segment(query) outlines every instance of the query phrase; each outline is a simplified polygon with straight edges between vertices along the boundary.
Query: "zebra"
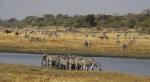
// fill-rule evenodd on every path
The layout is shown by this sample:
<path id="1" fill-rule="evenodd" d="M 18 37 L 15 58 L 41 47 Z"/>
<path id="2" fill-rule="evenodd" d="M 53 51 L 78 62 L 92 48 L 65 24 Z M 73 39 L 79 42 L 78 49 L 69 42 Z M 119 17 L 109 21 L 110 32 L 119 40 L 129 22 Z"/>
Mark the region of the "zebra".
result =
<path id="1" fill-rule="evenodd" d="M 97 36 L 94 34 L 90 35 L 94 38 Z"/>
<path id="2" fill-rule="evenodd" d="M 109 40 L 109 37 L 106 35 L 103 37 L 108 40 Z"/>
<path id="3" fill-rule="evenodd" d="M 69 58 L 69 67 L 70 71 L 72 69 L 78 70 L 81 69 L 81 64 L 82 58 L 79 58 L 75 55 L 70 55 Z M 73 67 L 74 67 L 74 68 L 73 69 Z"/>
<path id="4" fill-rule="evenodd" d="M 83 58 L 77 58 L 77 57 L 74 59 L 75 63 L 75 70 L 79 70 L 82 69 L 82 62 Z"/>
<path id="5" fill-rule="evenodd" d="M 131 47 L 131 44 L 135 44 L 136 42 L 136 40 L 134 39 L 128 42 L 130 43 L 128 43 Z"/>
<path id="6" fill-rule="evenodd" d="M 123 50 L 127 50 L 128 46 L 126 44 L 122 43 L 121 42 L 121 41 L 117 39 L 116 42 L 116 44 L 119 44 L 122 51 Z"/>
<path id="7" fill-rule="evenodd" d="M 38 41 L 44 41 L 45 40 L 45 36 L 39 37 L 30 36 L 29 38 L 30 42 L 33 41 L 37 40 Z"/>
<path id="8" fill-rule="evenodd" d="M 103 40 L 105 37 L 104 36 L 100 36 L 97 38 Z"/>
<path id="9" fill-rule="evenodd" d="M 42 37 L 35 37 L 35 40 L 40 41 L 44 41 L 45 40 L 45 36 L 40 36 Z"/>
<path id="10" fill-rule="evenodd" d="M 121 43 L 119 44 L 121 49 L 122 50 L 127 50 L 128 46 L 125 44 Z"/>
<path id="11" fill-rule="evenodd" d="M 69 63 L 69 59 L 68 55 L 60 55 L 58 56 L 57 56 L 56 60 L 56 64 L 54 65 L 58 66 L 56 67 L 61 69 L 63 66 L 65 70 L 66 69 L 67 71 Z"/>
<path id="12" fill-rule="evenodd" d="M 83 44 L 83 46 L 90 46 L 91 45 L 91 41 L 84 41 Z"/>
<path id="13" fill-rule="evenodd" d="M 71 70 L 73 65 L 75 65 L 75 63 L 76 55 L 70 55 L 68 54 L 69 59 L 68 63 L 69 61 L 69 69 Z"/>
<path id="14" fill-rule="evenodd" d="M 86 59 L 82 60 L 82 67 L 83 69 L 88 71 L 89 67 L 92 68 L 89 70 L 93 71 L 95 69 L 92 67 L 96 66 L 99 70 L 100 71 L 102 71 L 101 66 L 100 64 L 93 59 Z"/>
<path id="15" fill-rule="evenodd" d="M 30 34 L 25 33 L 24 38 L 29 38 L 30 36 Z"/>
<path id="16" fill-rule="evenodd" d="M 69 62 L 68 58 L 64 58 L 66 57 L 63 58 L 59 58 L 59 68 L 62 68 L 62 66 L 66 66 L 62 69 L 66 69 L 67 71 L 68 67 L 68 60 Z"/>
<path id="17" fill-rule="evenodd" d="M 105 40 L 103 39 L 109 40 L 109 37 L 106 35 L 101 35 L 103 36 L 99 36 L 98 39 Z"/>
<path id="18" fill-rule="evenodd" d="M 42 59 L 42 63 L 40 64 L 45 65 L 43 63 L 45 60 L 46 64 L 47 65 L 53 66 L 52 65 L 52 57 L 51 56 L 46 54 L 47 53 L 42 53 L 44 54 Z"/>

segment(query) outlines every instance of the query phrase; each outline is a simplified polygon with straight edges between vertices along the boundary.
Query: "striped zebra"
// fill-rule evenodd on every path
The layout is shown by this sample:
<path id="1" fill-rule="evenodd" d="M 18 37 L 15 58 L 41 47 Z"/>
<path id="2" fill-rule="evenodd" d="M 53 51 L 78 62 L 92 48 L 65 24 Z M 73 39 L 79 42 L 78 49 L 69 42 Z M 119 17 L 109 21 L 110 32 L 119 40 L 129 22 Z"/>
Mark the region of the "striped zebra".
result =
<path id="1" fill-rule="evenodd" d="M 68 67 L 68 58 L 60 58 L 59 61 L 59 67 L 63 69 L 66 69 L 67 71 Z"/>
<path id="2" fill-rule="evenodd" d="M 94 70 L 94 66 L 95 66 L 100 70 L 98 71 L 102 71 L 101 66 L 100 64 L 93 59 L 84 59 L 86 60 L 82 60 L 82 66 L 83 70 L 87 70 L 88 71 L 90 67 L 91 72 L 92 71 Z"/>
<path id="3" fill-rule="evenodd" d="M 69 60 L 68 56 L 64 55 L 59 55 L 57 58 L 56 62 L 56 66 L 58 66 L 58 68 L 62 69 L 66 69 L 67 71 L 68 67 L 69 63 L 68 65 Z"/>
<path id="4" fill-rule="evenodd" d="M 77 56 L 75 55 L 70 55 L 69 58 L 69 67 L 70 71 L 72 69 L 78 70 L 81 69 L 81 64 L 82 58 L 75 57 Z"/>
<path id="5" fill-rule="evenodd" d="M 82 62 L 83 58 L 75 58 L 75 70 L 79 70 L 82 69 Z"/>
<path id="6" fill-rule="evenodd" d="M 70 55 L 68 54 L 69 59 L 68 64 L 69 62 L 69 69 L 71 70 L 74 65 L 75 67 L 75 62 L 76 56 L 74 55 Z M 74 67 L 74 69 L 75 69 L 75 68 Z"/>
<path id="7" fill-rule="evenodd" d="M 40 64 L 44 65 L 44 60 L 46 63 L 46 65 L 48 65 L 52 66 L 52 57 L 51 56 L 46 54 L 45 52 L 42 59 L 42 63 Z"/>

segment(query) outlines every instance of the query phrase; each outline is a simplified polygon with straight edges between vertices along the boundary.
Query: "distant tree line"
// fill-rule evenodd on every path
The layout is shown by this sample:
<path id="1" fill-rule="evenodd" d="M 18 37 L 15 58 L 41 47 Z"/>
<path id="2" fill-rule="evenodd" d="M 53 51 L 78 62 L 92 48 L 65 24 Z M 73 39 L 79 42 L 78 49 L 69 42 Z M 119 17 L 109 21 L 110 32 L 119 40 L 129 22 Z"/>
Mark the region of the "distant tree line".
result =
<path id="1" fill-rule="evenodd" d="M 144 30 L 150 28 L 150 9 L 145 9 L 139 14 L 127 13 L 129 14 L 123 15 L 115 14 L 115 13 L 112 15 L 99 14 L 95 15 L 94 14 L 84 15 L 78 15 L 70 16 L 61 14 L 57 14 L 56 16 L 52 14 L 45 14 L 41 17 L 35 16 L 28 16 L 21 20 L 17 20 L 16 18 L 11 18 L 8 20 L 4 20 L 0 19 L 0 27 L 13 28 L 23 28 L 27 26 L 36 26 L 40 28 L 40 27 L 55 26 L 61 26 L 73 28 L 82 28 L 80 27 L 89 28 L 96 27 L 98 31 L 99 30 L 102 28 L 114 28 L 118 29 L 121 28 L 138 29 Z"/>

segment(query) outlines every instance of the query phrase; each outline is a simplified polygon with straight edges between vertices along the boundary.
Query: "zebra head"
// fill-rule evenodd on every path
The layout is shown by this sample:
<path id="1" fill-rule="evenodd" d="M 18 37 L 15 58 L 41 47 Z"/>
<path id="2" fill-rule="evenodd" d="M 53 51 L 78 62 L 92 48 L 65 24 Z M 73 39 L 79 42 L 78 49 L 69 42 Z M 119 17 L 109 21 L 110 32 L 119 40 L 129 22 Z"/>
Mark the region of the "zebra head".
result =
<path id="1" fill-rule="evenodd" d="M 98 67 L 99 71 L 102 71 L 101 67 Z"/>
<path id="2" fill-rule="evenodd" d="M 43 54 L 43 60 L 46 60 L 47 54 L 45 51 Z"/>
<path id="3" fill-rule="evenodd" d="M 97 62 L 95 62 L 95 66 L 100 70 L 98 71 L 102 71 L 101 65 Z"/>

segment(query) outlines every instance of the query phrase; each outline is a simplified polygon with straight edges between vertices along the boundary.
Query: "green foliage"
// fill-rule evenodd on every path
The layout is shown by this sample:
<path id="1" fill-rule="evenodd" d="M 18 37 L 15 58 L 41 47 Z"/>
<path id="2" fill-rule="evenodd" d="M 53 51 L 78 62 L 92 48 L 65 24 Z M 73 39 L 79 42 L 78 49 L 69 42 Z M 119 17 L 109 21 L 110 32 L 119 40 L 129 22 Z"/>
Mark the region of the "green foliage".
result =
<path id="1" fill-rule="evenodd" d="M 133 29 L 136 23 L 137 22 L 133 19 L 130 19 L 127 23 L 126 25 L 130 28 L 132 28 Z"/>
<path id="2" fill-rule="evenodd" d="M 117 20 L 113 17 L 112 17 L 108 19 L 104 22 L 105 26 L 110 27 L 117 27 Z"/>
<path id="3" fill-rule="evenodd" d="M 68 16 L 66 13 L 65 15 L 61 14 L 57 14 L 56 16 L 52 14 L 44 14 L 43 17 L 32 16 L 28 16 L 23 19 L 20 21 L 14 18 L 10 18 L 9 20 L 4 20 L 0 19 L 0 26 L 5 27 L 15 28 L 14 27 L 22 28 L 26 26 L 35 26 L 39 27 L 56 26 L 61 26 L 77 28 L 85 27 L 86 28 L 98 27 L 98 29 L 105 28 L 128 28 L 135 29 L 143 27 L 144 28 L 149 28 L 150 26 L 150 9 L 145 9 L 139 14 L 134 14 L 130 13 L 126 15 L 119 16 L 115 15 L 116 16 L 110 15 L 101 14 L 93 15 L 95 14 L 84 15 L 80 15 Z"/>
<path id="4" fill-rule="evenodd" d="M 88 15 L 85 17 L 86 27 L 95 27 L 96 26 L 95 15 L 93 14 L 89 14 L 91 15 Z"/>
<path id="5" fill-rule="evenodd" d="M 150 18 L 148 18 L 144 20 L 141 24 L 142 27 L 148 27 L 146 28 L 150 27 Z"/>

